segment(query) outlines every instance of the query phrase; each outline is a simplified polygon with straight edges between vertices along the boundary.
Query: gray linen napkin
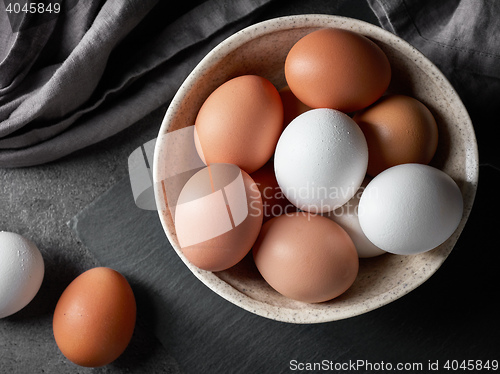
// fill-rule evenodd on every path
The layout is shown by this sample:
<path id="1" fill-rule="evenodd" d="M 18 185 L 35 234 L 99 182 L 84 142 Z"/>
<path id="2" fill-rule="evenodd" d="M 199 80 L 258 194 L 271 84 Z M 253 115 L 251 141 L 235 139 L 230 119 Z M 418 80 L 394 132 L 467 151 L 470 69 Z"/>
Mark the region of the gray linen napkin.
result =
<path id="1" fill-rule="evenodd" d="M 152 0 L 107 0 L 103 1 L 79 1 L 69 9 L 63 7 L 58 17 L 34 26 L 28 21 L 29 14 L 22 20 L 13 23 L 2 6 L 10 1 L 0 2 L 0 163 L 0 167 L 19 167 L 39 164 L 51 161 L 106 138 L 133 124 L 150 112 L 169 101 L 180 84 L 201 58 L 218 42 L 251 22 L 256 12 L 272 0 L 203 1 L 199 0 L 184 1 L 173 7 L 171 2 Z"/>
<path id="2" fill-rule="evenodd" d="M 459 94 L 471 117 L 474 125 L 478 142 L 481 163 L 500 166 L 500 159 L 496 146 L 492 146 L 493 132 L 500 117 L 500 1 L 452 0 L 441 1 L 427 0 L 367 0 L 382 26 L 382 27 L 406 40 L 434 62 L 446 76 Z"/>
<path id="3" fill-rule="evenodd" d="M 14 167 L 34 165 L 51 161 L 106 138 L 133 124 L 145 115 L 170 100 L 176 89 L 200 59 L 217 43 L 235 31 L 251 23 L 267 9 L 268 3 L 279 3 L 279 0 L 240 0 L 229 2 L 221 0 L 192 0 L 180 2 L 173 10 L 169 2 L 154 0 L 101 0 L 91 2 L 71 0 L 62 3 L 61 12 L 44 20 L 31 20 L 28 14 L 15 19 L 5 9 L 12 0 L 0 1 L 0 167 Z M 490 128 L 486 123 L 499 116 L 500 66 L 499 62 L 500 6 L 499 1 L 449 0 L 438 2 L 431 0 L 367 0 L 383 27 L 407 40 L 439 66 L 460 94 L 476 125 L 483 160 L 492 164 L 495 152 L 484 149 L 481 144 L 491 137 Z M 340 0 L 332 2 L 354 9 L 365 1 L 346 2 Z"/>

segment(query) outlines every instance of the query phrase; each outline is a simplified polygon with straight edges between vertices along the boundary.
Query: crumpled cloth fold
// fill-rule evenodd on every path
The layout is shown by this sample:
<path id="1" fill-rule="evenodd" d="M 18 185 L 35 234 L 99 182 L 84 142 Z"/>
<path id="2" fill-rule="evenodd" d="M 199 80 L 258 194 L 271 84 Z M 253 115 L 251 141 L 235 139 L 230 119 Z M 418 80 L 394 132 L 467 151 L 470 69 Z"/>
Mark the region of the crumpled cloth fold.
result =
<path id="1" fill-rule="evenodd" d="M 65 9 L 65 1 L 61 5 L 61 12 L 47 21 L 30 27 L 29 14 L 14 24 L 0 4 L 0 35 L 4 36 L 0 43 L 0 167 L 19 167 L 36 165 L 52 161 L 104 139 L 126 128 L 171 99 L 182 82 L 193 68 L 213 46 L 236 31 L 252 23 L 252 15 L 272 0 L 203 1 L 199 0 L 184 1 L 172 8 L 172 3 L 155 0 L 121 0 L 73 1 L 70 9 Z"/>
<path id="2" fill-rule="evenodd" d="M 261 19 L 268 4 L 276 0 L 187 0 L 172 7 L 170 2 L 155 0 L 101 0 L 91 1 L 67 0 L 61 3 L 61 11 L 44 22 L 33 22 L 29 14 L 14 20 L 7 13 L 5 7 L 10 0 L 0 1 L 0 167 L 18 167 L 36 165 L 52 161 L 107 138 L 132 125 L 147 114 L 169 102 L 182 82 L 201 59 L 218 43 L 235 32 Z M 492 137 L 491 131 L 500 115 L 500 1 L 450 0 L 367 0 L 382 27 L 410 42 L 440 68 L 460 95 L 473 120 L 483 162 L 497 162 L 498 157 L 492 148 L 481 146 Z"/>
<path id="3" fill-rule="evenodd" d="M 425 0 L 367 0 L 376 15 L 382 27 L 409 42 L 427 57 L 443 72 L 460 96 L 470 115 L 476 132 L 481 163 L 500 165 L 500 158 L 496 149 L 492 146 L 493 132 L 500 117 L 500 1 L 450 0 L 443 1 Z"/>

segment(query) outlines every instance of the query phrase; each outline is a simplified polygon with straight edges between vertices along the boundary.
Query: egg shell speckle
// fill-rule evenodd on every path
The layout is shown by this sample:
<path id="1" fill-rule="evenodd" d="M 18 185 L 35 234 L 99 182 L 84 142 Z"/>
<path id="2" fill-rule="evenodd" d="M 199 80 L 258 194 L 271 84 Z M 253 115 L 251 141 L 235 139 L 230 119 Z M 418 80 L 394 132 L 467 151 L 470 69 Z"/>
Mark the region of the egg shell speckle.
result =
<path id="1" fill-rule="evenodd" d="M 322 108 L 307 111 L 294 119 L 283 132 L 278 142 L 276 149 L 274 162 L 277 181 L 287 199 L 300 209 L 314 213 L 332 211 L 347 202 L 357 191 L 365 176 L 368 159 L 368 151 L 366 141 L 362 132 L 357 124 L 347 115 L 337 110 Z"/>
<path id="2" fill-rule="evenodd" d="M 98 367 L 106 365 L 117 359 L 127 347 L 131 339 L 135 327 L 136 315 L 136 304 L 133 292 L 125 277 L 115 270 L 104 267 L 97 267 L 86 271 L 73 280 L 62 294 L 55 308 L 53 319 L 53 331 L 56 342 L 62 353 L 71 361 L 81 366 L 90 367 Z"/>

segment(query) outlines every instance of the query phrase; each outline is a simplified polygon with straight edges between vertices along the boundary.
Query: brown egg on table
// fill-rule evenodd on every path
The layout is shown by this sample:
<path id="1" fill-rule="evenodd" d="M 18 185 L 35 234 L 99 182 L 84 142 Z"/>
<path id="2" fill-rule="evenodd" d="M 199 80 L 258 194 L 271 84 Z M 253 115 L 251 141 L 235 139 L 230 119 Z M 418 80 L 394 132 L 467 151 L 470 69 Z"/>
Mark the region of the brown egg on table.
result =
<path id="1" fill-rule="evenodd" d="M 285 60 L 285 75 L 287 83 L 291 90 L 300 101 L 312 108 L 329 108 L 338 110 L 348 113 L 367 107 L 378 99 L 387 89 L 391 79 L 391 68 L 388 58 L 378 45 L 366 37 L 351 31 L 334 28 L 326 28 L 309 33 L 298 41 L 290 50 Z"/>
<path id="2" fill-rule="evenodd" d="M 355 114 L 353 118 L 364 133 L 368 146 L 369 154 L 367 174 L 374 177 L 384 170 L 397 165 L 407 163 L 413 163 L 428 164 L 434 156 L 438 142 L 438 130 L 436 122 L 430 110 L 422 103 L 416 99 L 405 95 L 389 95 L 383 97 L 373 105 Z"/>
<path id="3" fill-rule="evenodd" d="M 125 277 L 115 270 L 104 267 L 97 267 L 83 273 L 72 281 L 61 295 L 54 312 L 53 321 L 53 331 L 56 342 L 60 350 L 69 360 L 78 365 L 88 367 L 98 367 L 106 365 L 114 361 L 124 352 L 132 337 L 136 319 L 136 304 L 133 292 Z"/>
<path id="4" fill-rule="evenodd" d="M 355 247 L 350 237 L 339 225 L 328 218 L 303 212 L 298 212 L 275 217 L 264 224 L 258 239 L 253 249 L 253 255 L 255 263 L 259 271 L 268 284 L 284 296 L 300 301 L 311 303 L 323 302 L 337 297 L 346 291 L 353 283 L 358 273 L 359 261 Z"/>
<path id="5" fill-rule="evenodd" d="M 261 194 L 263 206 L 263 223 L 267 222 L 270 219 L 285 213 L 291 212 L 295 212 L 297 209 L 285 196 L 282 191 L 277 182 L 274 170 L 274 162 L 272 158 L 262 167 L 250 175 L 258 187 Z"/>
<path id="6" fill-rule="evenodd" d="M 232 79 L 219 86 L 206 100 L 200 109 L 195 122 L 195 140 L 196 148 L 201 159 L 208 165 L 214 163 L 228 163 L 235 164 L 248 173 L 251 173 L 264 165 L 271 157 L 283 128 L 283 107 L 279 93 L 270 81 L 257 75 L 244 75 Z"/>
<path id="7" fill-rule="evenodd" d="M 244 171 L 232 164 L 211 164 L 192 176 L 187 182 L 181 191 L 175 209 L 175 226 L 177 238 L 182 252 L 189 262 L 202 269 L 210 271 L 220 271 L 231 267 L 243 259 L 250 250 L 255 242 L 261 229 L 263 216 L 261 195 L 257 186 L 250 176 Z"/>
<path id="8" fill-rule="evenodd" d="M 311 108 L 300 101 L 293 93 L 288 86 L 286 86 L 279 91 L 279 93 L 283 104 L 284 114 L 284 120 L 283 122 L 285 127 L 295 118 L 301 114 L 313 108 Z"/>

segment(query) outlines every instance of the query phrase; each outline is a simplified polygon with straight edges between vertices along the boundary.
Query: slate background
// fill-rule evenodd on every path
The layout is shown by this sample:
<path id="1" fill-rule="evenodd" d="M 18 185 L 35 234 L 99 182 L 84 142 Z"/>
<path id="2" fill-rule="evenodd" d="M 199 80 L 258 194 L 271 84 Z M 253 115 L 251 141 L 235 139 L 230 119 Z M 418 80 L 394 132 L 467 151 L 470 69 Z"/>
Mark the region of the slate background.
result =
<path id="1" fill-rule="evenodd" d="M 498 226 L 495 192 L 500 178 L 500 166 L 496 157 L 481 158 L 479 189 L 474 208 L 464 231 L 450 257 L 429 281 L 403 298 L 367 314 L 342 321 L 313 325 L 291 325 L 265 319 L 239 309 L 211 292 L 194 277 L 173 253 L 154 213 L 139 210 L 134 205 L 127 177 L 127 157 L 133 150 L 156 136 L 166 107 L 162 107 L 130 128 L 107 140 L 52 163 L 36 167 L 17 169 L 0 169 L 0 229 L 24 235 L 37 243 L 45 259 L 46 275 L 39 293 L 25 309 L 0 321 L 0 373 L 201 373 L 288 373 L 290 360 L 303 362 L 365 360 L 374 363 L 422 363 L 425 368 L 429 361 L 455 359 L 499 359 L 500 331 L 496 308 L 499 282 L 497 274 L 499 260 L 498 243 L 494 236 Z M 138 300 L 138 323 L 130 346 L 118 360 L 104 368 L 92 369 L 81 368 L 66 360 L 59 351 L 53 339 L 51 321 L 53 310 L 61 292 L 82 271 L 98 265 L 112 266 L 123 272 L 130 281 Z M 321 13 L 329 7 L 328 1 L 294 1 L 286 8 L 270 9 L 262 19 L 284 14 Z M 378 23 L 365 2 L 343 3 L 337 13 Z M 482 138 L 482 147 L 494 149 L 494 139 Z"/>

